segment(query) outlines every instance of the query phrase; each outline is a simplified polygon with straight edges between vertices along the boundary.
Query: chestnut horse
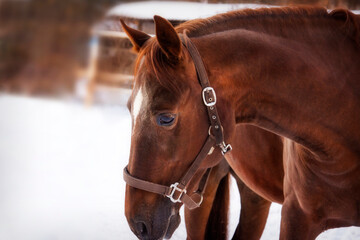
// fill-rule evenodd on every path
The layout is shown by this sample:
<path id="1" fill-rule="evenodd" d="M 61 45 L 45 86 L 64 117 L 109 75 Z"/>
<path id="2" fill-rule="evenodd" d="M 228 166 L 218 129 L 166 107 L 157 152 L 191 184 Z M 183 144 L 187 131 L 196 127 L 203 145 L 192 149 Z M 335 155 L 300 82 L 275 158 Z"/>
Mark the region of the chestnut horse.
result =
<path id="1" fill-rule="evenodd" d="M 155 16 L 156 38 L 152 38 L 144 33 L 128 28 L 126 30 L 135 46 L 140 52 L 133 94 L 130 99 L 133 124 L 129 164 L 125 172 L 129 185 L 126 190 L 125 211 L 130 227 L 142 239 L 157 239 L 170 236 L 179 221 L 178 210 L 183 202 L 192 208 L 202 201 L 192 199 L 191 195 L 202 183 L 208 169 L 220 163 L 222 151 L 233 171 L 249 186 L 264 197 L 269 196 L 275 198 L 264 183 L 257 180 L 256 170 L 250 169 L 239 161 L 226 143 L 233 142 L 236 125 L 251 124 L 285 137 L 283 143 L 284 187 L 280 239 L 313 239 L 326 229 L 344 226 L 359 225 L 360 181 L 360 60 L 359 19 L 348 11 L 338 10 L 328 13 L 326 9 L 312 8 L 275 8 L 267 9 L 239 11 L 216 16 L 209 19 L 192 21 L 175 28 L 166 20 Z M 198 51 L 205 67 L 194 66 L 196 54 L 192 54 L 194 48 Z M 205 88 L 199 85 L 199 79 L 204 78 L 204 72 L 212 87 L 205 80 Z M 215 107 L 216 115 L 207 115 Z M 178 36 L 186 29 L 189 40 L 186 35 Z M 152 192 L 162 192 L 167 198 Z M 187 168 L 193 174 L 189 179 Z M 222 124 L 214 124 L 220 118 Z M 187 186 L 181 186 L 183 178 Z M 267 164 L 256 167 L 266 168 Z M 213 152 L 213 142 L 217 147 Z M 204 158 L 207 153 L 212 154 Z"/>

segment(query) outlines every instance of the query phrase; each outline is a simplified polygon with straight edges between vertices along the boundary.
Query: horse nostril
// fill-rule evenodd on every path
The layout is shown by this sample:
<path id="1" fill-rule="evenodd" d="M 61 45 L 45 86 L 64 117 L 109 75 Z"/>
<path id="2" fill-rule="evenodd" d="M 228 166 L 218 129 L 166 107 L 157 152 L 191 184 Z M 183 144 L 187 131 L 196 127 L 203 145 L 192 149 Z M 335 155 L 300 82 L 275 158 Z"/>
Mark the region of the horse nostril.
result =
<path id="1" fill-rule="evenodd" d="M 148 230 L 144 222 L 137 222 L 136 225 L 138 232 L 142 237 L 148 236 Z"/>

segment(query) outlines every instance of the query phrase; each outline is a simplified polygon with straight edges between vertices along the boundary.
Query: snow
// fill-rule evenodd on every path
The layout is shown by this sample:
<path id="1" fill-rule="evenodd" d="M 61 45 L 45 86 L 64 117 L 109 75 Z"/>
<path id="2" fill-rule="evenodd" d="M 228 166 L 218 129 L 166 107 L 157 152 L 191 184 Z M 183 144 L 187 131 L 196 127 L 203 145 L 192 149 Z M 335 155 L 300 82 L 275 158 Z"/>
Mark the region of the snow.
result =
<path id="1" fill-rule="evenodd" d="M 234 10 L 250 8 L 253 9 L 265 7 L 276 7 L 276 6 L 260 4 L 248 4 L 240 3 L 236 4 L 234 3 L 230 4 L 222 3 L 208 3 L 190 2 L 172 1 L 174 2 L 166 1 L 148 1 L 144 2 L 136 2 L 120 4 L 112 8 L 107 12 L 106 17 L 125 17 L 137 19 L 152 19 L 154 15 L 159 15 L 169 20 L 189 20 L 199 18 L 205 18 L 210 17 L 217 14 L 223 13 Z M 352 10 L 355 14 L 359 14 L 360 12 L 359 10 Z"/>
<path id="2" fill-rule="evenodd" d="M 124 214 L 124 200 L 125 184 L 122 178 L 122 170 L 128 160 L 130 137 L 130 116 L 123 102 L 117 105 L 97 105 L 89 108 L 76 101 L 55 100 L 0 94 L 0 223 L 0 239 L 19 240 L 89 240 L 136 239 L 128 227 Z M 273 204 L 262 240 L 278 239 L 279 235 L 281 205 Z M 352 227 L 331 230 L 321 235 L 318 239 L 342 240 L 360 239 L 360 228 Z M 234 232 L 240 211 L 239 196 L 233 180 L 231 200 L 230 231 Z M 171 239 L 180 240 L 187 238 L 183 221 Z"/>
<path id="3" fill-rule="evenodd" d="M 204 18 L 209 17 L 213 15 L 237 9 L 252 8 L 266 7 L 270 5 L 252 4 L 226 4 L 222 3 L 214 4 L 208 4 L 196 2 L 184 2 L 176 1 L 178 2 L 162 1 L 148 1 L 146 2 L 137 2 L 121 4 L 116 6 L 108 11 L 107 16 L 118 16 L 139 19 L 152 19 L 154 15 L 159 15 L 169 20 L 189 20 L 197 18 Z"/>

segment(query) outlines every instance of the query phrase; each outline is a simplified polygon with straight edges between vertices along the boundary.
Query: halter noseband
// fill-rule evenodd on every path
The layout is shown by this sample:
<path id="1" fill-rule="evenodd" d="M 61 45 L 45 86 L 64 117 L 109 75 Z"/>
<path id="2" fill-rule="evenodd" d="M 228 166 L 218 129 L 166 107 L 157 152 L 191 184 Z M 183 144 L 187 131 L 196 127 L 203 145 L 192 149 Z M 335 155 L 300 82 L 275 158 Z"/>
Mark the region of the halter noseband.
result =
<path id="1" fill-rule="evenodd" d="M 197 190 L 190 196 L 185 189 L 199 168 L 206 156 L 212 154 L 215 146 L 219 147 L 223 155 L 232 150 L 231 144 L 225 144 L 224 139 L 223 130 L 216 106 L 216 94 L 214 89 L 210 86 L 207 74 L 203 62 L 199 53 L 195 46 L 184 32 L 184 34 L 179 34 L 181 41 L 188 51 L 193 60 L 197 73 L 199 82 L 202 88 L 202 99 L 207 109 L 210 125 L 207 139 L 193 162 L 181 180 L 169 186 L 162 185 L 150 182 L 131 176 L 126 166 L 123 172 L 123 177 L 126 183 L 131 186 L 146 191 L 163 195 L 169 198 L 174 203 L 182 202 L 187 208 L 192 209 L 199 207 L 201 205 L 203 198 L 203 193 L 205 189 L 208 178 L 210 174 L 211 168 L 207 169 L 205 174 L 201 179 Z"/>

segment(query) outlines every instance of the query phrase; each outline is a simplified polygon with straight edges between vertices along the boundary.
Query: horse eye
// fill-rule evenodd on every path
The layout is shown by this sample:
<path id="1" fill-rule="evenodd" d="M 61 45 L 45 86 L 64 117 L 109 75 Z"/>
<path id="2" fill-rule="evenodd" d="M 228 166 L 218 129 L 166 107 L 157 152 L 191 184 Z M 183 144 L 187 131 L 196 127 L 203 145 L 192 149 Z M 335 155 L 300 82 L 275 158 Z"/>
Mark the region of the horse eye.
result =
<path id="1" fill-rule="evenodd" d="M 162 113 L 157 116 L 157 124 L 160 126 L 170 126 L 174 124 L 176 115 L 175 114 L 167 113 Z"/>

